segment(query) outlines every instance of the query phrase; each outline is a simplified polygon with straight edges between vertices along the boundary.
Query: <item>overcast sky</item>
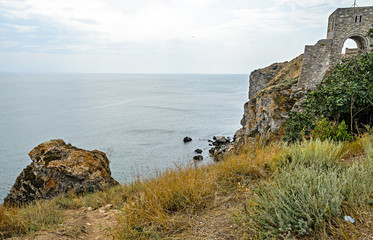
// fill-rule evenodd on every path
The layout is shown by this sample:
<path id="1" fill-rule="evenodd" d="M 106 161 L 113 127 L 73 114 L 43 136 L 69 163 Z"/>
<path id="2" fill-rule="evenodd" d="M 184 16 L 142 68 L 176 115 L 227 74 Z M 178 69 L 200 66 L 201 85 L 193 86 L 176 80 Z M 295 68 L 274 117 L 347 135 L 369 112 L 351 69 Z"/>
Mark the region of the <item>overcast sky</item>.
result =
<path id="1" fill-rule="evenodd" d="M 274 62 L 290 60 L 303 52 L 305 44 L 314 44 L 318 40 L 326 37 L 327 18 L 338 7 L 350 7 L 354 0 L 184 0 L 0 0 L 0 72 L 82 72 L 123 73 L 248 73 L 254 69 L 266 66 Z M 358 6 L 372 5 L 372 0 L 358 0 Z"/>

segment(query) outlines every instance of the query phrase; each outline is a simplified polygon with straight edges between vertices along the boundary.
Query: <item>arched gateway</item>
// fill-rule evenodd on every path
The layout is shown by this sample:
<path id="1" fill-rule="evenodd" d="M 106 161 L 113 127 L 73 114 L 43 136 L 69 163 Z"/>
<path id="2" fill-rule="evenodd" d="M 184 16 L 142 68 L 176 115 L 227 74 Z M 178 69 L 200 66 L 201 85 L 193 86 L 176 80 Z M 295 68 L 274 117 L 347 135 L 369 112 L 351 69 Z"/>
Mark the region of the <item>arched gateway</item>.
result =
<path id="1" fill-rule="evenodd" d="M 311 89 L 316 87 L 321 81 L 326 72 L 342 58 L 342 49 L 346 40 L 351 39 L 356 43 L 357 48 L 347 49 L 345 55 L 347 57 L 372 50 L 373 38 L 366 36 L 369 29 L 372 28 L 373 20 L 373 7 L 352 7 L 350 8 L 340 8 L 335 11 L 329 16 L 328 25 L 327 39 L 322 39 L 312 46 L 306 46 L 305 49 L 301 75 L 298 84 L 298 88 Z"/>

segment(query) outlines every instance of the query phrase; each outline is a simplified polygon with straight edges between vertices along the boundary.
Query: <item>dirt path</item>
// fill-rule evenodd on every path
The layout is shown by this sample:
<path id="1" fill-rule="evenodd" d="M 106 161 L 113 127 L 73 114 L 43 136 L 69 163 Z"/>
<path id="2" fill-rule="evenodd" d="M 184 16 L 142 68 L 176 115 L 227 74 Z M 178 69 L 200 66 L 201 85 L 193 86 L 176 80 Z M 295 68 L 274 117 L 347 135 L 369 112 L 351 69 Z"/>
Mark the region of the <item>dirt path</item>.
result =
<path id="1" fill-rule="evenodd" d="M 91 208 L 83 208 L 65 211 L 66 220 L 56 229 L 50 231 L 40 232 L 37 235 L 20 238 L 14 238 L 14 240 L 28 239 L 45 240 L 68 240 L 72 239 L 93 240 L 101 240 L 112 239 L 107 230 L 109 228 L 115 227 L 116 221 L 115 214 L 119 213 L 119 210 L 112 209 L 110 204 L 95 210 Z M 201 240 L 214 240 L 221 239 L 232 240 L 239 239 L 242 235 L 241 228 L 234 222 L 234 212 L 239 210 L 242 206 L 239 199 L 231 196 L 216 204 L 214 208 L 204 211 L 199 214 L 191 216 L 191 220 L 195 223 L 192 227 L 178 234 L 162 238 L 168 240 L 182 240 L 186 239 Z"/>
<path id="2" fill-rule="evenodd" d="M 83 208 L 72 210 L 67 210 L 65 213 L 67 218 L 62 225 L 52 232 L 42 232 L 35 236 L 28 237 L 25 239 L 48 240 L 67 240 L 71 239 L 92 240 L 98 240 L 111 239 L 106 230 L 114 226 L 116 221 L 115 220 L 115 214 L 120 211 L 111 209 L 112 206 L 109 204 L 104 207 L 94 210 L 91 208 Z"/>

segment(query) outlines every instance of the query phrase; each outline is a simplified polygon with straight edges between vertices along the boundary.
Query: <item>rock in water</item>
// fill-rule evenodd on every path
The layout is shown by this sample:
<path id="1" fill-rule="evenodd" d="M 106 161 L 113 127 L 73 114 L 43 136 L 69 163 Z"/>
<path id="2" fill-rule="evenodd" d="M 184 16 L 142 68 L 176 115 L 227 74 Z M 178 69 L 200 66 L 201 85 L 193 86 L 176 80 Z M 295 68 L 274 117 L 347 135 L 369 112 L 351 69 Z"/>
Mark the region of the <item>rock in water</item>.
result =
<path id="1" fill-rule="evenodd" d="M 201 149 L 197 149 L 196 148 L 195 153 L 201 154 L 203 151 Z"/>
<path id="2" fill-rule="evenodd" d="M 228 143 L 229 141 L 226 137 L 222 136 L 215 136 L 214 135 L 213 140 L 215 140 L 216 144 L 217 144 L 219 145 Z"/>
<path id="3" fill-rule="evenodd" d="M 187 136 L 183 139 L 184 143 L 186 143 L 192 141 L 192 138 Z"/>
<path id="4" fill-rule="evenodd" d="M 230 142 L 230 138 L 229 137 L 227 138 L 223 136 L 214 136 L 213 139 L 215 141 L 211 141 L 213 146 L 209 151 L 210 155 L 213 157 L 214 161 L 219 161 L 222 159 L 223 155 L 224 154 L 232 150 L 234 145 L 234 143 Z"/>
<path id="5" fill-rule="evenodd" d="M 195 157 L 194 155 L 193 160 L 198 161 L 202 161 L 203 160 L 203 156 L 199 155 L 196 156 Z"/>
<path id="6" fill-rule="evenodd" d="M 29 152 L 32 163 L 25 168 L 17 178 L 15 183 L 7 196 L 4 200 L 4 204 L 9 205 L 17 205 L 30 202 L 37 199 L 49 199 L 58 195 L 73 192 L 77 193 L 90 192 L 103 189 L 112 186 L 120 184 L 111 177 L 111 172 L 109 166 L 109 161 L 105 153 L 97 150 L 89 151 L 78 148 L 66 143 L 60 139 L 45 142 L 39 145 Z"/>

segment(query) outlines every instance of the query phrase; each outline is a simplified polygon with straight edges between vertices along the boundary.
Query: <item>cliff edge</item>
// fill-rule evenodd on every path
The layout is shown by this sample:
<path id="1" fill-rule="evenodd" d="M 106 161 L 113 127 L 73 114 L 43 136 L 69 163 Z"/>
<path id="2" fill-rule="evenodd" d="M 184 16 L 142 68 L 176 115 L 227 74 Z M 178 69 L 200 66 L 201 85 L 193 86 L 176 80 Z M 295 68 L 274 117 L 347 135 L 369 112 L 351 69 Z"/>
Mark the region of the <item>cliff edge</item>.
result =
<path id="1" fill-rule="evenodd" d="M 253 71 L 250 75 L 249 97 L 249 101 L 244 104 L 244 114 L 241 122 L 242 128 L 236 132 L 236 141 L 239 141 L 244 136 L 252 136 L 256 134 L 265 135 L 277 132 L 288 117 L 289 112 L 304 95 L 304 93 L 297 89 L 297 85 L 301 71 L 303 58 L 302 54 L 289 62 L 275 63 L 267 67 Z"/>

